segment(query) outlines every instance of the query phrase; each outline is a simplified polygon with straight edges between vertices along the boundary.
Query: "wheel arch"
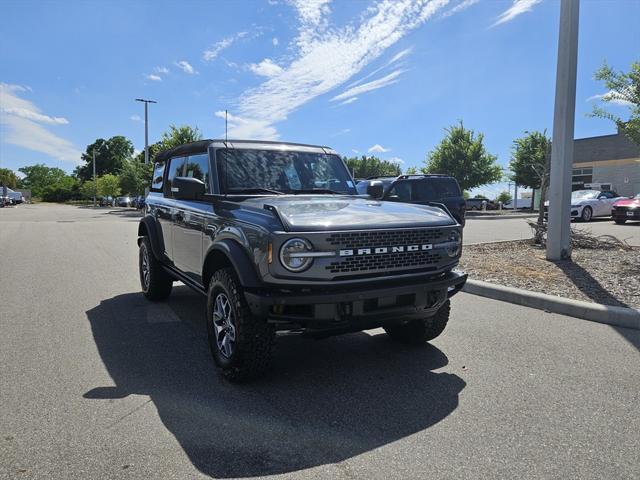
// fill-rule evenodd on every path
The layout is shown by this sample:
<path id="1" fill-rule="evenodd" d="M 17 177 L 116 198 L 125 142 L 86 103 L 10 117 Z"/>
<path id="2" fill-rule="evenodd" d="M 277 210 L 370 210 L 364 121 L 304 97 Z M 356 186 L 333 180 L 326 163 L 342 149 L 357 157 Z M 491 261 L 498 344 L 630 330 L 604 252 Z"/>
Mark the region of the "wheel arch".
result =
<path id="1" fill-rule="evenodd" d="M 203 262 L 202 277 L 203 287 L 207 289 L 212 276 L 218 270 L 222 268 L 233 268 L 237 275 L 241 285 L 246 288 L 259 288 L 261 284 L 255 267 L 251 261 L 244 248 L 237 242 L 230 239 L 224 239 L 214 244 L 207 253 Z"/>
<path id="2" fill-rule="evenodd" d="M 149 217 L 145 217 L 140 220 L 138 227 L 138 238 L 137 243 L 140 247 L 141 239 L 142 237 L 147 236 L 151 242 L 152 252 L 157 259 L 161 259 L 163 257 L 164 247 L 162 240 L 158 234 L 157 228 L 154 220 Z"/>

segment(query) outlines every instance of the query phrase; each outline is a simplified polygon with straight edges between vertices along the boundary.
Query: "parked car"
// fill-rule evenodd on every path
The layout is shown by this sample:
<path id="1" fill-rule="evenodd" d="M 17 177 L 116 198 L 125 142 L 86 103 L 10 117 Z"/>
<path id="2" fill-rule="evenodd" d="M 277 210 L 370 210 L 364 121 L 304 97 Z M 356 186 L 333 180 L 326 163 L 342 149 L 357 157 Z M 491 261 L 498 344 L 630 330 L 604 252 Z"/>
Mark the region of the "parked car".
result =
<path id="1" fill-rule="evenodd" d="M 613 220 L 618 224 L 623 224 L 627 221 L 640 221 L 640 192 L 633 197 L 620 199 L 614 202 L 611 213 Z"/>
<path id="2" fill-rule="evenodd" d="M 503 209 L 528 209 L 532 208 L 532 198 L 519 198 L 517 199 L 513 199 L 503 204 Z"/>
<path id="3" fill-rule="evenodd" d="M 451 299 L 465 284 L 467 276 L 454 270 L 462 252 L 462 225 L 442 207 L 372 200 L 358 195 L 352 178 L 342 159 L 329 147 L 273 142 L 233 141 L 231 149 L 224 140 L 204 140 L 180 146 L 158 154 L 146 211 L 138 227 L 139 271 L 142 292 L 150 301 L 164 300 L 170 295 L 174 281 L 181 281 L 208 298 L 206 320 L 211 353 L 226 379 L 242 382 L 263 374 L 270 363 L 276 331 L 293 331 L 317 338 L 382 327 L 394 341 L 420 345 L 441 335 L 448 321 Z M 440 177 L 429 186 L 434 186 L 453 188 L 448 177 Z M 402 188 L 415 184 L 399 180 L 395 185 Z"/>
<path id="4" fill-rule="evenodd" d="M 16 205 L 24 202 L 24 198 L 21 192 L 12 191 L 14 190 L 8 188 L 7 191 L 7 195 L 10 199 L 11 203 Z"/>
<path id="5" fill-rule="evenodd" d="M 139 210 L 143 209 L 145 204 L 145 201 L 144 196 L 135 196 L 132 201 L 131 206 Z"/>
<path id="6" fill-rule="evenodd" d="M 115 206 L 122 207 L 130 207 L 132 202 L 131 197 L 127 196 L 121 196 L 116 198 Z"/>
<path id="7" fill-rule="evenodd" d="M 424 205 L 444 206 L 462 226 L 465 222 L 465 212 L 466 204 L 461 190 L 456 180 L 452 177 L 446 175 L 432 174 L 420 174 L 418 175 L 401 175 L 397 177 L 384 177 L 367 179 L 356 186 L 359 193 L 366 193 L 375 198 L 382 200 Z"/>
<path id="8" fill-rule="evenodd" d="M 611 216 L 612 207 L 616 201 L 623 198 L 613 191 L 587 190 L 577 190 L 572 192 L 571 197 L 571 218 L 587 222 L 591 221 L 593 217 L 607 217 Z M 544 202 L 545 217 L 547 216 L 549 201 Z"/>
<path id="9" fill-rule="evenodd" d="M 498 205 L 494 202 L 490 200 L 482 198 L 471 198 L 466 200 L 466 211 L 473 210 L 482 210 L 483 202 L 485 202 L 486 210 L 494 210 L 498 209 Z"/>
<path id="10" fill-rule="evenodd" d="M 97 198 L 97 199 L 99 206 L 112 206 L 113 204 L 113 197 L 109 196 L 102 196 Z"/>

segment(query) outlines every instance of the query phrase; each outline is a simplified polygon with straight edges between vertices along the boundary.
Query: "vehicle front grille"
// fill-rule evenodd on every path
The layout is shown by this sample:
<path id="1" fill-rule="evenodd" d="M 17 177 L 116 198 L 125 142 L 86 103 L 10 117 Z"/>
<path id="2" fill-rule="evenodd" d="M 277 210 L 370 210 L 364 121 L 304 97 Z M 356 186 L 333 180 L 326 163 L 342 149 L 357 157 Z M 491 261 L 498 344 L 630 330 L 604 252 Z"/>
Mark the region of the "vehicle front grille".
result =
<path id="1" fill-rule="evenodd" d="M 427 271 L 437 270 L 441 266 L 453 262 L 444 249 L 438 249 L 422 250 L 421 246 L 426 244 L 433 245 L 447 241 L 451 229 L 447 228 L 408 229 L 381 231 L 343 232 L 333 233 L 326 239 L 327 243 L 342 250 L 370 249 L 372 253 L 361 255 L 357 254 L 339 257 L 324 267 L 329 273 L 353 275 L 373 273 L 422 270 Z M 388 247 L 388 253 L 373 253 L 376 247 Z M 406 247 L 411 245 L 419 246 L 420 250 L 414 251 L 406 251 Z M 390 247 L 405 247 L 405 251 L 392 252 Z"/>

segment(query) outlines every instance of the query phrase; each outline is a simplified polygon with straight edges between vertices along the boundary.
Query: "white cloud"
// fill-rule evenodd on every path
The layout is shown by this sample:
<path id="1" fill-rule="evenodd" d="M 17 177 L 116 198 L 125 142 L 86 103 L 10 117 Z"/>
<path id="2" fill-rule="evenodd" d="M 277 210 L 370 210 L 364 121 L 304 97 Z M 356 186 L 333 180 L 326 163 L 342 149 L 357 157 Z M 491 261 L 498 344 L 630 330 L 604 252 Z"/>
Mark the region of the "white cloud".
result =
<path id="1" fill-rule="evenodd" d="M 56 135 L 40 124 L 42 123 L 49 125 L 64 125 L 69 123 L 66 119 L 59 117 L 54 117 L 43 114 L 37 106 L 30 101 L 17 95 L 22 92 L 31 92 L 30 88 L 23 86 L 0 83 L 0 96 L 2 108 L 0 112 L 0 123 L 6 126 L 6 132 L 2 139 L 3 142 L 49 155 L 54 158 L 79 164 L 81 157 L 81 152 L 69 141 Z"/>
<path id="2" fill-rule="evenodd" d="M 246 90 L 238 100 L 236 118 L 257 125 L 270 127 L 271 131 L 275 132 L 274 124 L 286 119 L 289 114 L 315 98 L 331 91 L 344 84 L 371 62 L 382 55 L 388 48 L 394 45 L 409 32 L 422 24 L 446 5 L 448 0 L 382 0 L 365 10 L 355 23 L 340 27 L 329 28 L 328 16 L 330 12 L 327 0 L 290 0 L 296 8 L 300 23 L 297 36 L 294 41 L 295 49 L 292 59 L 288 65 L 282 65 L 282 73 L 270 78 L 257 87 Z M 395 81 L 387 77 L 386 82 Z"/>
<path id="3" fill-rule="evenodd" d="M 213 44 L 213 45 L 203 52 L 203 60 L 207 62 L 212 61 L 225 49 L 229 47 L 237 40 L 243 38 L 248 35 L 248 32 L 244 31 L 239 32 L 232 36 L 226 37 L 219 41 Z"/>
<path id="4" fill-rule="evenodd" d="M 160 76 L 153 74 L 149 74 L 148 76 L 147 74 L 145 78 L 152 81 L 162 81 L 162 79 Z"/>
<path id="5" fill-rule="evenodd" d="M 352 103 L 358 100 L 358 97 L 356 96 L 354 97 L 348 98 L 348 99 L 340 103 L 339 105 L 347 105 Z"/>
<path id="6" fill-rule="evenodd" d="M 394 157 L 389 158 L 388 161 L 395 163 L 400 165 L 406 163 L 401 158 L 397 157 L 394 156 Z"/>
<path id="7" fill-rule="evenodd" d="M 354 153 L 356 153 L 356 154 L 360 153 L 360 151 L 356 149 L 355 149 L 350 150 Z"/>
<path id="8" fill-rule="evenodd" d="M 397 70 L 389 74 L 376 80 L 353 87 L 340 94 L 333 97 L 331 101 L 343 100 L 374 90 L 396 83 L 398 81 L 398 77 L 405 71 L 401 70 Z"/>
<path id="9" fill-rule="evenodd" d="M 514 0 L 511 7 L 498 16 L 496 22 L 490 27 L 493 27 L 510 21 L 522 14 L 531 11 L 534 6 L 543 0 Z"/>
<path id="10" fill-rule="evenodd" d="M 269 77 L 273 77 L 281 73 L 284 70 L 270 59 L 266 58 L 258 64 L 250 64 L 249 69 L 254 73 L 261 76 Z"/>
<path id="11" fill-rule="evenodd" d="M 587 99 L 587 101 L 606 101 L 612 104 L 623 106 L 632 106 L 633 103 L 625 99 L 617 92 L 611 90 L 603 94 L 597 94 L 592 96 Z"/>
<path id="12" fill-rule="evenodd" d="M 154 69 L 156 73 L 165 75 L 169 73 L 169 69 L 163 66 L 158 66 Z"/>
<path id="13" fill-rule="evenodd" d="M 350 128 L 346 128 L 339 131 L 332 135 L 332 137 L 334 137 L 347 134 L 351 132 L 351 130 Z"/>
<path id="14" fill-rule="evenodd" d="M 403 50 L 402 50 L 393 56 L 391 60 L 386 64 L 389 65 L 398 61 L 404 58 L 410 54 L 414 48 L 410 47 Z"/>
<path id="15" fill-rule="evenodd" d="M 368 152 L 383 153 L 388 152 L 392 149 L 386 148 L 378 144 L 376 144 L 374 145 L 368 149 Z"/>
<path id="16" fill-rule="evenodd" d="M 447 11 L 442 14 L 443 18 L 449 17 L 464 10 L 473 5 L 479 2 L 479 0 L 464 0 Z"/>
<path id="17" fill-rule="evenodd" d="M 277 46 L 279 45 L 279 41 L 277 37 L 273 37 L 272 40 L 272 42 L 273 46 Z"/>
<path id="18" fill-rule="evenodd" d="M 184 60 L 180 60 L 182 61 L 178 61 L 174 64 L 186 73 L 190 75 L 196 74 L 198 73 L 193 67 L 193 66 L 186 61 Z"/>
<path id="19" fill-rule="evenodd" d="M 228 128 L 233 138 L 240 139 L 252 139 L 277 140 L 279 137 L 277 130 L 266 121 L 262 120 L 246 119 L 227 113 Z M 216 111 L 214 116 L 225 119 L 225 111 Z"/>
<path id="20" fill-rule="evenodd" d="M 138 115 L 131 115 L 130 118 L 130 120 L 137 122 L 142 122 L 142 118 Z"/>

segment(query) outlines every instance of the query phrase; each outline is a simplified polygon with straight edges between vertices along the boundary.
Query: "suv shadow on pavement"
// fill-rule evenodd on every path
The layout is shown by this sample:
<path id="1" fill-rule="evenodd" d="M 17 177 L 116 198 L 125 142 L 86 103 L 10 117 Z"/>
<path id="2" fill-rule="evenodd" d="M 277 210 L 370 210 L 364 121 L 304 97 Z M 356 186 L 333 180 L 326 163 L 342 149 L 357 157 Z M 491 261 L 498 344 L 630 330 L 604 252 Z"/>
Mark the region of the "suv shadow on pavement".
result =
<path id="1" fill-rule="evenodd" d="M 351 334 L 320 341 L 291 336 L 279 337 L 278 342 L 288 344 L 276 355 L 274 368 L 279 371 L 249 385 L 231 385 L 216 374 L 208 348 L 203 314 L 205 300 L 185 287 L 176 287 L 169 303 L 150 303 L 139 293 L 123 294 L 104 301 L 87 312 L 98 351 L 116 386 L 99 386 L 83 394 L 86 399 L 119 399 L 131 394 L 149 395 L 167 429 L 174 435 L 195 467 L 204 474 L 224 478 L 279 474 L 342 461 L 424 430 L 442 420 L 456 409 L 465 382 L 457 375 L 431 372 L 448 364 L 447 356 L 433 344 L 410 348 L 394 344 L 386 335 Z"/>

